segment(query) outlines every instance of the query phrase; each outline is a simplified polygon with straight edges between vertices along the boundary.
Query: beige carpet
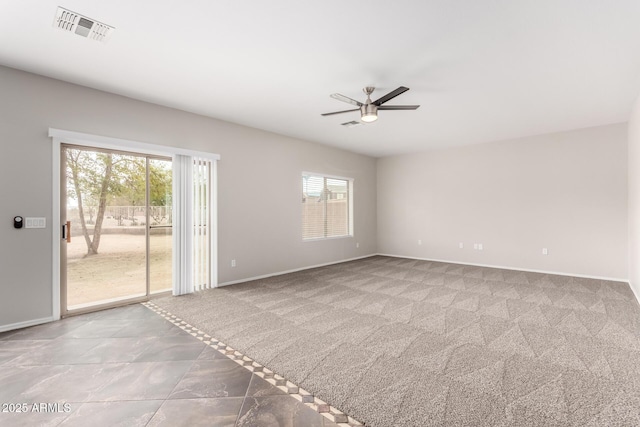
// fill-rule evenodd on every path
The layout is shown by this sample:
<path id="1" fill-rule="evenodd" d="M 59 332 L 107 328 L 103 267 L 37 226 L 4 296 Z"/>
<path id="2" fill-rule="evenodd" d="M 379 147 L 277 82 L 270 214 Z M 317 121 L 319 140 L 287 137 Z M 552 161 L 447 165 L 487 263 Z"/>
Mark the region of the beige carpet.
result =
<path id="1" fill-rule="evenodd" d="M 230 345 L 369 426 L 640 426 L 640 309 L 628 285 L 624 283 L 376 256 L 361 260 L 224 287 L 187 296 L 161 298 L 153 302 Z"/>

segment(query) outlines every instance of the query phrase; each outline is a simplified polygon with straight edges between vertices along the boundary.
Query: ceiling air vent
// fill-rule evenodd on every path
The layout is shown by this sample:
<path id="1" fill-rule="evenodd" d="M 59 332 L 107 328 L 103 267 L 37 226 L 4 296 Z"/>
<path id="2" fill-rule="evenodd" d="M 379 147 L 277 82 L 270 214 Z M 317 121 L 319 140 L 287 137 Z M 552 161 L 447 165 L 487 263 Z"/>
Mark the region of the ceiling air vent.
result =
<path id="1" fill-rule="evenodd" d="M 348 122 L 343 123 L 340 125 L 347 127 L 352 127 L 357 126 L 362 124 L 361 122 L 355 121 L 350 121 Z"/>
<path id="2" fill-rule="evenodd" d="M 106 42 L 115 28 L 79 14 L 60 7 L 58 7 L 53 26 L 67 32 L 70 32 L 91 39 L 99 41 Z"/>

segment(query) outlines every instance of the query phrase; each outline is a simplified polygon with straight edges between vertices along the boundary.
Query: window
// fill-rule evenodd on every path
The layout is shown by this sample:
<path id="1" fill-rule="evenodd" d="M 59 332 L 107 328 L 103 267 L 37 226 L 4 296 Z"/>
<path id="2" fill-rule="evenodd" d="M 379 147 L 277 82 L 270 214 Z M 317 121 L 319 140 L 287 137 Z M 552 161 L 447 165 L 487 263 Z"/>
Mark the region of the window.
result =
<path id="1" fill-rule="evenodd" d="M 351 236 L 353 227 L 352 214 L 352 188 L 353 180 L 346 178 L 329 177 L 310 173 L 302 173 L 302 232 L 303 240 L 347 236 Z"/>

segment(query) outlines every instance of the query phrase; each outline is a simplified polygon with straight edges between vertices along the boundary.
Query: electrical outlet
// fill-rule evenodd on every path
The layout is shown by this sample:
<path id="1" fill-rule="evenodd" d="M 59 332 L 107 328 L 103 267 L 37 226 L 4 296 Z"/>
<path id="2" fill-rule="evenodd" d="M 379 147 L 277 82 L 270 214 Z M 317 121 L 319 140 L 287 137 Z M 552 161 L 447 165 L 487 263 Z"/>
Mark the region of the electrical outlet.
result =
<path id="1" fill-rule="evenodd" d="M 234 259 L 232 260 L 231 261 L 231 267 L 236 267 L 236 260 Z"/>
<path id="2" fill-rule="evenodd" d="M 418 241 L 418 245 L 422 245 L 422 240 L 419 239 Z"/>
<path id="3" fill-rule="evenodd" d="M 360 244 L 358 243 L 356 243 L 356 248 L 359 248 L 360 246 Z"/>
<path id="4" fill-rule="evenodd" d="M 479 244 L 478 245 L 478 250 L 482 251 L 483 249 L 483 244 L 481 243 Z"/>
<path id="5" fill-rule="evenodd" d="M 459 244 L 459 248 L 462 249 L 464 248 L 464 246 L 463 242 L 460 242 Z"/>
<path id="6" fill-rule="evenodd" d="M 548 255 L 548 248 L 543 248 L 542 250 L 542 254 L 544 255 Z"/>
<path id="7" fill-rule="evenodd" d="M 478 250 L 478 244 L 476 243 L 474 243 L 474 250 Z"/>

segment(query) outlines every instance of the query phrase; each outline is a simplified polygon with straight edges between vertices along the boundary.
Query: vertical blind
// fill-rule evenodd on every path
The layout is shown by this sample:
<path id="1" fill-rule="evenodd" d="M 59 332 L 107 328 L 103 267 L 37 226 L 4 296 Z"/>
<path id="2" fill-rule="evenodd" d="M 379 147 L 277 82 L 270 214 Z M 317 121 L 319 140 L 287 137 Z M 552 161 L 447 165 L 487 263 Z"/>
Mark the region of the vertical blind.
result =
<path id="1" fill-rule="evenodd" d="M 350 183 L 348 179 L 341 179 L 309 174 L 302 174 L 302 231 L 303 239 L 313 239 L 344 236 L 350 235 L 351 226 L 350 222 Z"/>
<path id="2" fill-rule="evenodd" d="M 194 228 L 193 251 L 193 277 L 195 290 L 200 290 L 213 287 L 212 264 L 211 259 L 213 251 L 212 230 L 212 180 L 212 161 L 207 159 L 194 157 L 193 162 L 194 167 L 193 180 L 193 220 Z"/>
<path id="3" fill-rule="evenodd" d="M 179 155 L 174 155 L 172 163 L 173 175 L 173 253 L 173 295 L 181 295 L 193 292 L 192 250 L 193 240 L 193 219 L 192 215 L 193 197 L 193 160 L 191 156 Z"/>
<path id="4" fill-rule="evenodd" d="M 204 289 L 214 287 L 216 278 L 215 267 L 215 226 L 214 183 L 215 175 L 214 171 L 215 163 L 211 159 L 181 155 L 175 155 L 173 161 L 174 226 L 173 295 L 181 295 Z"/>

